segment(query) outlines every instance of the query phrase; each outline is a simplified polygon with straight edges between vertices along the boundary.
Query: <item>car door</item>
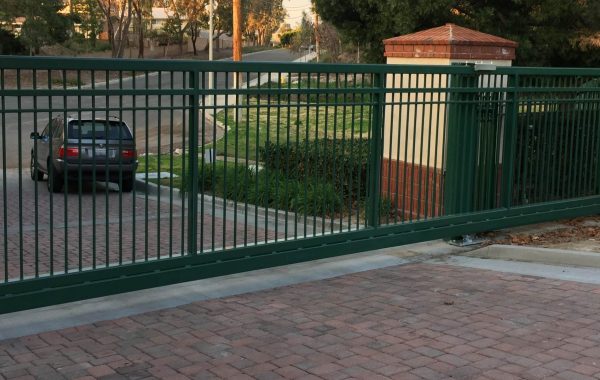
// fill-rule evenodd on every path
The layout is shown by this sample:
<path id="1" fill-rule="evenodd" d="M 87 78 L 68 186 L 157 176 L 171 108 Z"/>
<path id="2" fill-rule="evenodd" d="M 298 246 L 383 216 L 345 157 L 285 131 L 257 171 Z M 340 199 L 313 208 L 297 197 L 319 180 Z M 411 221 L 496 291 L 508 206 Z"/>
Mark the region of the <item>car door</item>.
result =
<path id="1" fill-rule="evenodd" d="M 56 158 L 58 156 L 58 152 L 60 148 L 64 143 L 63 135 L 64 125 L 62 118 L 57 118 L 53 120 L 52 127 L 52 156 Z"/>

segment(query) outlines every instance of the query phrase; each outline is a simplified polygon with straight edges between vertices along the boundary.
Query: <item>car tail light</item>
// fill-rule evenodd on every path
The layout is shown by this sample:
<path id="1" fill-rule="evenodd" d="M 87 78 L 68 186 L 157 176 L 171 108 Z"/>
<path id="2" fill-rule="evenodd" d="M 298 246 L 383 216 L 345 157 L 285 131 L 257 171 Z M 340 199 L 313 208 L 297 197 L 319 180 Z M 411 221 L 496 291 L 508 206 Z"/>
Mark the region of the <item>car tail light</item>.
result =
<path id="1" fill-rule="evenodd" d="M 136 158 L 136 151 L 134 150 L 122 150 L 122 154 L 121 152 L 122 157 L 128 159 L 132 159 Z"/>
<path id="2" fill-rule="evenodd" d="M 60 158 L 64 158 L 66 152 L 66 157 L 78 157 L 79 155 L 79 149 L 75 147 L 76 148 L 66 148 L 66 149 L 62 146 L 61 146 L 58 151 L 58 157 Z"/>

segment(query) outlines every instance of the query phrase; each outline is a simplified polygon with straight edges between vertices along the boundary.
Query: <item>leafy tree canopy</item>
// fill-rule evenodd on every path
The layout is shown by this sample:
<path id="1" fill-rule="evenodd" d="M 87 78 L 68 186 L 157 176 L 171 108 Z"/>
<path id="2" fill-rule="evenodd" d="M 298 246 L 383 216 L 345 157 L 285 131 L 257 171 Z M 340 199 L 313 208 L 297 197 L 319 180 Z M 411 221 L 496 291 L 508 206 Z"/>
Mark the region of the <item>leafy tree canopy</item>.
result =
<path id="1" fill-rule="evenodd" d="M 322 18 L 335 26 L 347 38 L 366 47 L 367 60 L 378 63 L 383 60 L 383 39 L 438 26 L 451 22 L 487 33 L 498 35 L 518 42 L 516 65 L 579 66 L 600 65 L 600 45 L 593 37 L 600 32 L 600 1 L 596 0 L 390 0 L 314 0 L 315 8 Z"/>
<path id="2" fill-rule="evenodd" d="M 71 19 L 57 12 L 64 7 L 63 0 L 0 0 L 1 17 L 8 21 L 12 20 L 17 17 L 24 17 L 25 21 L 23 25 L 19 39 L 32 52 L 38 53 L 41 46 L 54 43 L 60 43 L 65 41 L 69 37 L 68 33 L 71 28 Z"/>

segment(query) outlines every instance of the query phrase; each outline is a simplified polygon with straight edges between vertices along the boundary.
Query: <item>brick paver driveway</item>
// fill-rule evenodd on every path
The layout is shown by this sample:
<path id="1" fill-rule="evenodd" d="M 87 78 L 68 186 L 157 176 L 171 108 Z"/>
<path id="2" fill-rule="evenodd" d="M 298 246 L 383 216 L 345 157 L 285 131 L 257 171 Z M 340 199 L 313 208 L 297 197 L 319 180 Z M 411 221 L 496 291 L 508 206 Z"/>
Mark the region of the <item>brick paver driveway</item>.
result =
<path id="1" fill-rule="evenodd" d="M 36 184 L 29 177 L 29 171 L 24 169 L 20 182 L 18 169 L 7 170 L 5 185 L 0 175 L 0 208 L 5 209 L 0 214 L 0 281 L 18 279 L 21 275 L 29 277 L 51 273 L 70 272 L 134 261 L 138 262 L 159 257 L 178 256 L 187 251 L 187 203 L 176 193 L 162 197 L 161 202 L 140 192 L 120 193 L 115 183 L 107 187 L 85 183 L 80 190 L 77 184 L 71 184 L 65 193 L 50 194 L 47 190 L 45 180 Z M 233 223 L 233 216 L 221 212 L 213 218 L 210 214 L 198 215 L 198 247 L 208 251 L 248 243 L 261 242 L 274 237 L 274 233 L 252 224 L 245 225 L 243 216 L 237 218 L 237 223 Z"/>
<path id="2" fill-rule="evenodd" d="M 362 378 L 429 379 L 471 379 L 551 378 L 578 379 L 600 378 L 600 286 L 441 265 L 413 264 L 387 268 L 233 297 L 199 302 L 176 308 L 0 342 L 0 377 L 10 378 L 29 375 L 45 379 L 90 377 L 111 379 L 122 378 L 275 379 L 279 378 L 328 379 Z"/>

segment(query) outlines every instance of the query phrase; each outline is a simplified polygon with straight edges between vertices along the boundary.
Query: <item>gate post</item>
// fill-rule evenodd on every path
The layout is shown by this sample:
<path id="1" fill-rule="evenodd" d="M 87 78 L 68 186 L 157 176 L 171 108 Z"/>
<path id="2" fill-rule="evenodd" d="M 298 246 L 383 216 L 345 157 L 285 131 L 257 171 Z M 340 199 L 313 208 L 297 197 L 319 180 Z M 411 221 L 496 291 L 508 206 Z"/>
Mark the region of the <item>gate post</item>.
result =
<path id="1" fill-rule="evenodd" d="M 384 146 L 383 158 L 384 178 L 382 194 L 391 198 L 403 220 L 409 220 L 439 216 L 456 212 L 464 212 L 463 208 L 473 209 L 468 203 L 474 203 L 472 197 L 477 191 L 465 176 L 463 168 L 472 165 L 476 171 L 477 149 L 477 129 L 472 120 L 476 118 L 477 94 L 474 88 L 484 85 L 489 78 L 481 77 L 467 70 L 452 70 L 456 75 L 416 75 L 416 86 L 428 90 L 421 94 L 411 86 L 411 76 L 408 76 L 408 89 L 401 77 L 399 81 L 392 79 L 388 86 L 401 85 L 407 89 L 396 104 L 388 107 L 384 138 L 389 140 Z M 435 65 L 442 66 L 461 65 L 479 65 L 489 67 L 510 66 L 515 56 L 516 42 L 451 24 L 384 40 L 387 64 Z M 413 115 L 417 106 L 430 116 L 411 119 L 399 115 Z M 447 87 L 456 85 L 461 80 L 460 87 L 473 87 L 466 91 L 453 93 Z M 453 135 L 460 146 L 449 146 L 453 143 L 447 140 Z M 451 158 L 453 148 L 462 159 Z M 453 102 L 459 97 L 465 106 Z M 397 146 L 402 139 L 409 142 L 402 146 Z M 462 145 L 462 138 L 473 145 Z M 417 100 L 416 105 L 411 105 L 411 97 Z M 415 154 L 415 149 L 420 146 L 422 150 Z M 474 173 L 467 173 L 473 179 Z M 468 191 L 464 191 L 464 186 L 468 186 Z"/>

